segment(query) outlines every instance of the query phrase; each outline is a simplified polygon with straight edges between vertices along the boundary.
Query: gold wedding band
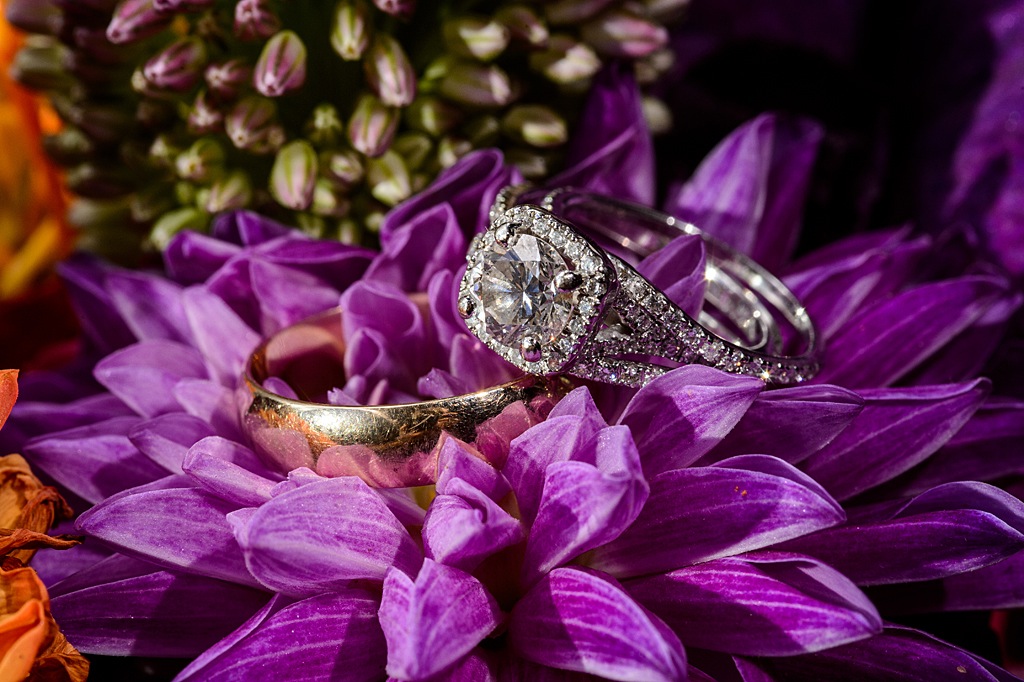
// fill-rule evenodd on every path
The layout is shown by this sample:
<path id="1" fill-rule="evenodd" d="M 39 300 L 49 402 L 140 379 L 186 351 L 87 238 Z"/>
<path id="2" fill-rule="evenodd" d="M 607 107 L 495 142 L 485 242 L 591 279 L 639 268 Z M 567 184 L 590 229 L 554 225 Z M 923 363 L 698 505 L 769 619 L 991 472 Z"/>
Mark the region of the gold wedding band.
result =
<path id="1" fill-rule="evenodd" d="M 305 466 L 325 476 L 357 475 L 372 486 L 388 488 L 424 485 L 436 481 L 437 442 L 445 432 L 472 444 L 483 427 L 516 404 L 541 417 L 569 388 L 567 381 L 557 377 L 526 376 L 479 392 L 417 403 L 373 406 L 342 406 L 292 399 L 273 392 L 262 385 L 271 377 L 279 377 L 298 391 L 301 397 L 322 395 L 332 388 L 344 384 L 343 360 L 345 351 L 340 308 L 336 308 L 288 327 L 266 339 L 252 354 L 243 377 L 242 424 L 256 452 L 282 472 Z"/>

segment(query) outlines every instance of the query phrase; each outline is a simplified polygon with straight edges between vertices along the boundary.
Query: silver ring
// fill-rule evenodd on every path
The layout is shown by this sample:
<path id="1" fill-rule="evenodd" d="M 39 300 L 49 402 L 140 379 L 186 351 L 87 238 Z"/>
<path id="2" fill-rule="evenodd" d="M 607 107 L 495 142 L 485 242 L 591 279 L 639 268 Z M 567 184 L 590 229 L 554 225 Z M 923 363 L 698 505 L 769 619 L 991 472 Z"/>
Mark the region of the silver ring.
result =
<path id="1" fill-rule="evenodd" d="M 682 364 L 703 364 L 737 374 L 753 376 L 773 385 L 797 384 L 812 378 L 819 369 L 818 337 L 809 316 L 794 294 L 777 278 L 753 260 L 688 223 L 643 206 L 571 188 L 560 188 L 543 195 L 522 185 L 503 188 L 491 209 L 489 229 L 474 238 L 467 256 L 467 269 L 460 286 L 457 305 L 471 332 L 493 350 L 524 371 L 536 375 L 565 374 L 596 381 L 638 387 Z M 706 248 L 706 292 L 704 308 L 695 320 L 626 262 L 646 257 L 684 233 L 701 237 Z M 519 198 L 540 202 L 514 205 Z"/>

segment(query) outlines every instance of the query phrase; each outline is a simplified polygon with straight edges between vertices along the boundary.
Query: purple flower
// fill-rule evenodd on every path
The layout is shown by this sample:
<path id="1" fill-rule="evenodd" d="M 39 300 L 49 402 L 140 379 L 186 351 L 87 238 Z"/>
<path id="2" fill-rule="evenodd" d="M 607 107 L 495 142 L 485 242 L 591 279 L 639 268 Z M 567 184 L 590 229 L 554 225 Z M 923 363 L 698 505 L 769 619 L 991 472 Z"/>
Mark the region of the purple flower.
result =
<path id="1" fill-rule="evenodd" d="M 268 469 L 243 442 L 233 390 L 243 364 L 260 337 L 340 302 L 345 312 L 347 380 L 324 398 L 337 403 L 395 402 L 475 390 L 510 377 L 509 368 L 468 334 L 454 308 L 454 290 L 469 237 L 481 227 L 495 190 L 516 177 L 496 152 L 472 153 L 383 219 L 380 253 L 305 238 L 247 212 L 222 216 L 210 237 L 183 231 L 165 250 L 166 276 L 122 271 L 84 259 L 65 270 L 92 354 L 65 374 L 25 379 L 22 400 L 3 434 L 81 501 L 78 528 L 97 541 L 37 568 L 50 580 L 53 612 L 72 642 L 86 652 L 194 658 L 178 679 L 287 678 L 299 669 L 309 678 L 564 678 L 573 671 L 613 679 L 820 679 L 822 670 L 839 669 L 851 679 L 872 679 L 895 667 L 927 681 L 959 667 L 981 679 L 1005 679 L 1006 673 L 961 649 L 895 623 L 908 613 L 1020 606 L 1024 503 L 986 481 L 1019 480 L 1024 402 L 991 395 L 990 383 L 978 375 L 1021 301 L 1006 281 L 979 266 L 938 277 L 928 266 L 943 252 L 933 240 L 900 229 L 855 237 L 789 260 L 821 133 L 813 124 L 766 115 L 737 130 L 668 198 L 667 207 L 778 268 L 813 313 L 827 342 L 826 371 L 815 384 L 769 391 L 758 381 L 699 366 L 680 367 L 635 393 L 602 387 L 575 389 L 540 424 L 512 409 L 474 447 L 448 437 L 439 444 L 436 495 L 428 503 L 417 490 L 375 491 L 360 480 L 297 467 L 286 475 Z M 585 118 L 589 133 L 573 147 L 574 164 L 560 181 L 649 202 L 654 164 L 632 83 L 612 72 L 599 88 Z M 704 258 L 699 240 L 682 238 L 637 267 L 688 310 L 699 304 Z M 76 397 L 55 409 L 55 396 Z"/>

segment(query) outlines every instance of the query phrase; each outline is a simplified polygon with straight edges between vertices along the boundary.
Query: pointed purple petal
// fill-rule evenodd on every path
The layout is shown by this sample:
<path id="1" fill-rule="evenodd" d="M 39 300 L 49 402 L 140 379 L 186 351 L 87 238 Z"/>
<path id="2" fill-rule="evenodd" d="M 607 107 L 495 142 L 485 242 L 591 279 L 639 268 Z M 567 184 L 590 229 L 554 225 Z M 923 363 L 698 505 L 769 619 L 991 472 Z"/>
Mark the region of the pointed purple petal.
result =
<path id="1" fill-rule="evenodd" d="M 805 656 L 760 660 L 759 664 L 775 679 L 826 680 L 833 682 L 861 682 L 865 680 L 899 680 L 907 682 L 935 682 L 941 680 L 967 680 L 983 682 L 1009 682 L 1015 677 L 959 648 L 941 641 L 925 633 L 897 626 L 887 626 L 883 633 L 862 641 Z"/>
<path id="2" fill-rule="evenodd" d="M 469 652 L 502 622 L 501 611 L 494 599 L 477 579 L 465 572 L 426 559 L 415 581 L 398 569 L 391 569 L 385 578 L 379 617 L 388 644 L 387 671 L 389 675 L 403 679 L 422 679 L 438 673 Z"/>
<path id="3" fill-rule="evenodd" d="M 255 299 L 259 302 L 261 314 L 261 329 L 265 334 L 269 334 L 338 304 L 339 292 L 312 275 L 285 267 L 253 259 L 250 268 L 250 275 Z M 295 295 L 300 290 L 302 295 Z"/>
<path id="4" fill-rule="evenodd" d="M 335 679 L 369 682 L 382 679 L 386 653 L 386 644 L 377 619 L 378 602 L 373 596 L 362 590 L 345 588 L 296 602 L 278 610 L 268 609 L 260 620 L 255 617 L 221 644 L 215 645 L 216 655 L 200 657 L 176 678 L 177 682 L 225 682 L 239 680 L 285 680 L 301 682 Z"/>
<path id="5" fill-rule="evenodd" d="M 694 462 L 721 441 L 741 419 L 763 388 L 764 383 L 754 377 L 741 377 L 698 365 L 688 365 L 672 371 L 646 385 L 633 397 L 620 418 L 620 423 L 629 426 L 635 435 L 645 475 L 649 478 L 663 471 L 682 468 Z"/>
<path id="6" fill-rule="evenodd" d="M 127 433 L 130 441 L 140 452 L 172 473 L 180 473 L 182 462 L 188 449 L 195 443 L 215 433 L 209 423 L 191 415 L 182 413 L 170 413 L 138 424 Z"/>
<path id="7" fill-rule="evenodd" d="M 691 222 L 772 270 L 784 263 L 795 245 L 801 222 L 807 188 L 823 132 L 817 124 L 805 119 L 783 119 L 773 115 L 762 115 L 736 130 L 708 155 L 688 182 L 671 194 L 665 206 L 668 212 Z"/>
<path id="8" fill-rule="evenodd" d="M 866 401 L 864 410 L 849 427 L 827 446 L 804 462 L 802 468 L 841 501 L 889 480 L 918 464 L 932 454 L 957 432 L 983 403 L 989 391 L 988 380 L 981 379 L 970 383 L 900 389 L 874 389 L 861 392 Z"/>
<path id="9" fill-rule="evenodd" d="M 110 293 L 106 290 L 105 283 L 107 274 L 115 270 L 112 266 L 104 265 L 94 258 L 83 256 L 76 256 L 60 264 L 59 272 L 66 285 L 69 296 L 84 335 L 101 352 L 105 354 L 135 342 L 137 338 L 119 314 Z"/>
<path id="10" fill-rule="evenodd" d="M 758 396 L 733 430 L 704 458 L 702 462 L 717 461 L 731 456 L 752 453 L 772 455 L 791 463 L 799 463 L 832 442 L 862 412 L 864 401 L 857 394 L 837 386 L 825 385 L 805 385 L 764 392 Z"/>
<path id="11" fill-rule="evenodd" d="M 157 570 L 150 566 L 150 573 L 122 578 L 105 572 L 93 575 L 92 584 L 81 584 L 72 591 L 65 591 L 51 599 L 51 609 L 55 617 L 60 619 L 62 632 L 75 642 L 76 648 L 87 653 L 111 656 L 189 657 L 197 655 L 234 629 L 260 607 L 270 597 L 265 592 L 204 577 Z"/>
<path id="12" fill-rule="evenodd" d="M 318 480 L 277 496 L 256 510 L 245 525 L 235 530 L 245 555 L 245 561 L 254 576 L 267 586 L 290 595 L 308 595 L 346 585 L 349 581 L 365 578 L 381 580 L 390 565 L 414 574 L 422 556 L 412 539 L 381 498 L 360 479 L 347 477 Z"/>
<path id="13" fill-rule="evenodd" d="M 169 275 L 176 281 L 186 285 L 204 282 L 229 260 L 241 252 L 239 246 L 202 234 L 186 231 L 175 236 L 164 251 L 164 262 Z"/>
<path id="14" fill-rule="evenodd" d="M 191 287 L 184 292 L 183 299 L 187 318 L 198 348 L 206 360 L 211 375 L 227 386 L 234 386 L 252 351 L 259 344 L 260 337 L 233 312 L 222 299 L 203 287 Z"/>
<path id="15" fill-rule="evenodd" d="M 174 397 L 187 413 L 207 423 L 220 435 L 238 440 L 243 438 L 240 426 L 240 420 L 234 392 L 219 382 L 195 379 L 183 379 L 176 384 L 173 391 Z"/>
<path id="16" fill-rule="evenodd" d="M 636 519 L 648 497 L 649 488 L 641 472 L 638 452 L 628 429 L 621 425 L 600 430 L 588 447 L 596 449 L 596 465 L 580 461 L 557 462 L 549 466 L 546 472 L 540 505 L 527 542 L 523 566 L 524 583 L 530 584 L 549 571 L 578 555 L 614 540 Z"/>
<path id="17" fill-rule="evenodd" d="M 770 457 L 752 455 L 724 461 L 713 466 L 663 472 L 651 481 L 651 495 L 635 523 L 619 538 L 593 552 L 587 559 L 587 564 L 621 578 L 663 572 L 718 558 L 761 548 L 841 523 L 846 518 L 842 508 L 811 479 L 784 462 Z"/>
<path id="18" fill-rule="evenodd" d="M 465 264 L 466 240 L 454 211 L 449 204 L 439 204 L 396 229 L 380 255 L 373 261 L 366 274 L 366 278 L 382 281 L 407 292 L 426 291 L 430 280 L 438 273 L 446 270 L 454 272 Z"/>
<path id="19" fill-rule="evenodd" d="M 551 187 L 567 186 L 583 188 L 602 194 L 649 205 L 655 200 L 654 159 L 653 144 L 642 114 L 639 90 L 633 77 L 623 68 L 617 65 L 605 69 L 595 80 L 577 128 L 582 134 L 574 135 L 570 142 L 565 170 L 549 182 Z"/>
<path id="20" fill-rule="evenodd" d="M 980 483 L 959 482 L 948 484 L 921 494 L 890 519 L 830 529 L 785 544 L 785 550 L 809 554 L 833 566 L 859 585 L 892 584 L 935 579 L 970 571 L 998 562 L 1024 548 L 1024 505 L 1014 497 L 996 488 Z"/>
<path id="21" fill-rule="evenodd" d="M 181 407 L 172 395 L 174 386 L 183 378 L 208 378 L 202 356 L 194 348 L 175 342 L 158 339 L 137 343 L 115 352 L 102 359 L 94 369 L 95 378 L 112 393 L 144 417 L 153 417 L 170 412 L 180 412 Z"/>
<path id="22" fill-rule="evenodd" d="M 628 581 L 625 587 L 637 600 L 665 620 L 679 635 L 685 645 L 743 655 L 766 656 L 787 656 L 818 651 L 869 637 L 881 631 L 881 621 L 870 601 L 843 575 L 814 559 L 787 554 L 753 553 L 747 556 L 719 559 L 666 574 Z"/>
<path id="23" fill-rule="evenodd" d="M 448 486 L 450 482 L 461 479 L 481 492 L 494 501 L 498 501 L 510 492 L 511 488 L 504 476 L 489 463 L 483 459 L 482 455 L 463 442 L 445 433 L 439 443 L 438 466 L 438 473 L 435 487 L 438 494 L 449 494 Z"/>
<path id="24" fill-rule="evenodd" d="M 704 240 L 696 235 L 685 235 L 675 239 L 638 264 L 637 270 L 681 308 L 692 316 L 697 317 L 703 305 L 706 281 Z"/>
<path id="25" fill-rule="evenodd" d="M 659 620 L 636 603 L 612 580 L 600 573 L 572 568 L 560 568 L 549 573 L 515 605 L 509 623 L 509 642 L 514 651 L 528 660 L 559 669 L 583 672 L 615 680 L 673 681 L 686 678 L 686 662 L 684 650 L 675 634 Z"/>
<path id="26" fill-rule="evenodd" d="M 974 323 L 1005 294 L 1006 285 L 1003 280 L 988 276 L 968 276 L 957 279 L 926 284 L 907 291 L 879 304 L 858 316 L 855 322 L 839 332 L 826 349 L 821 372 L 815 381 L 837 383 L 853 388 L 891 385 L 930 357 L 958 334 Z"/>
<path id="27" fill-rule="evenodd" d="M 451 206 L 465 235 L 470 235 L 483 230 L 490 207 L 498 191 L 511 181 L 511 169 L 504 164 L 500 152 L 493 150 L 480 150 L 466 155 L 454 165 L 440 174 L 432 184 L 395 208 L 386 215 L 380 230 L 382 248 L 387 248 L 396 231 L 439 204 L 445 203 Z"/>
<path id="28" fill-rule="evenodd" d="M 189 487 L 138 491 L 131 490 L 108 499 L 82 514 L 76 524 L 78 529 L 131 556 L 139 557 L 165 567 L 248 585 L 258 585 L 246 568 L 241 552 L 225 516 L 238 507 L 200 490 Z"/>
<path id="29" fill-rule="evenodd" d="M 375 252 L 362 247 L 344 244 L 335 241 L 311 239 L 295 233 L 290 233 L 285 236 L 264 243 L 253 250 L 262 260 L 296 270 L 308 273 L 327 283 L 340 292 L 362 277 Z"/>
<path id="30" fill-rule="evenodd" d="M 90 425 L 49 434 L 29 441 L 24 447 L 23 452 L 29 461 L 52 476 L 56 481 L 89 502 L 96 503 L 120 491 L 156 480 L 166 475 L 164 469 L 140 453 L 127 437 L 140 420 L 134 417 L 119 417 Z"/>
<path id="31" fill-rule="evenodd" d="M 257 246 L 288 235 L 294 230 L 290 228 L 253 211 L 233 211 L 221 214 L 214 221 L 212 227 L 212 234 L 217 238 L 245 246 Z"/>
<path id="32" fill-rule="evenodd" d="M 187 343 L 190 339 L 188 327 L 181 301 L 181 287 L 161 276 L 138 272 L 125 272 L 115 271 L 107 274 L 106 285 L 116 309 L 127 325 L 139 340 L 162 339 Z"/>
<path id="33" fill-rule="evenodd" d="M 243 506 L 257 506 L 271 499 L 271 490 L 277 482 L 246 469 L 235 462 L 239 457 L 236 451 L 242 451 L 241 458 L 256 460 L 256 455 L 246 447 L 218 436 L 212 436 L 196 443 L 189 450 L 183 461 L 182 470 L 202 488 L 229 502 Z"/>
<path id="34" fill-rule="evenodd" d="M 461 479 L 452 479 L 445 485 L 446 492 L 435 497 L 427 511 L 422 533 L 425 556 L 434 561 L 466 571 L 472 571 L 486 558 L 505 548 L 521 542 L 525 537 L 525 532 L 520 521 L 512 516 L 487 495 Z"/>

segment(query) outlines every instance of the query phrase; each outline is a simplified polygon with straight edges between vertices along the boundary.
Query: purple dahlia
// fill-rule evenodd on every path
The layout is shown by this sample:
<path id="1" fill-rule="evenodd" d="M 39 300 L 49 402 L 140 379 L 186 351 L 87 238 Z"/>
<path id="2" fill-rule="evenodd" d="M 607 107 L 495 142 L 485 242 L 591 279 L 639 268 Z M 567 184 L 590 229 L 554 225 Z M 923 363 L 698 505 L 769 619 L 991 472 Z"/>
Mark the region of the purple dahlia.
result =
<path id="1" fill-rule="evenodd" d="M 816 316 L 827 342 L 826 373 L 814 384 L 769 391 L 758 381 L 702 367 L 682 367 L 634 393 L 594 386 L 570 393 L 541 424 L 511 413 L 486 445 L 502 454 L 499 468 L 482 467 L 473 447 L 448 437 L 439 448 L 437 492 L 373 490 L 357 479 L 325 477 L 310 469 L 272 472 L 246 447 L 231 394 L 243 363 L 261 336 L 340 301 L 346 308 L 348 382 L 330 396 L 336 402 L 366 402 L 458 393 L 498 381 L 510 371 L 466 333 L 452 307 L 467 236 L 480 229 L 494 192 L 515 175 L 495 152 L 470 155 L 384 219 L 380 254 L 302 236 L 249 213 L 225 215 L 211 237 L 184 231 L 168 245 L 164 274 L 127 272 L 84 259 L 65 268 L 93 353 L 67 373 L 28 380 L 14 418 L 26 455 L 82 501 L 77 527 L 94 541 L 38 568 L 52 582 L 53 610 L 70 640 L 86 653 L 192 658 L 179 679 L 559 678 L 581 673 L 613 679 L 821 679 L 823 669 L 852 680 L 900 675 L 905 679 L 1011 679 L 1005 670 L 904 624 L 907 614 L 1018 606 L 1023 592 L 1024 504 L 992 483 L 1019 480 L 1024 403 L 994 396 L 979 373 L 1021 300 L 1014 288 L 979 262 L 959 271 L 935 269 L 943 251 L 931 238 L 898 229 L 855 237 L 790 261 L 807 182 L 822 132 L 813 124 L 765 115 L 736 130 L 667 199 L 666 207 L 780 270 Z M 631 84 L 614 79 L 596 92 L 569 171 L 557 180 L 650 203 L 654 161 Z M 690 305 L 704 263 L 700 243 L 682 238 L 638 267 L 682 305 Z M 58 406 L 54 396 L 81 396 Z"/>

